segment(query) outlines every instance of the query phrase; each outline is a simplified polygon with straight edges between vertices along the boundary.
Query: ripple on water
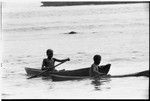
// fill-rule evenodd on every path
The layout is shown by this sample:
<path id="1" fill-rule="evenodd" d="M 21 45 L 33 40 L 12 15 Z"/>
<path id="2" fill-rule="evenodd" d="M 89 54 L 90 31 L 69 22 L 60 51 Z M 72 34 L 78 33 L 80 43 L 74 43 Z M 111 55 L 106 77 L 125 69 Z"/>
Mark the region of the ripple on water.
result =
<path id="1" fill-rule="evenodd" d="M 5 98 L 13 94 L 3 93 L 1 94 L 3 99 L 4 98 Z"/>
<path id="2" fill-rule="evenodd" d="M 133 61 L 131 59 L 127 58 L 113 58 L 115 59 L 111 59 L 110 62 L 114 62 L 121 61 Z"/>
<path id="3" fill-rule="evenodd" d="M 96 91 L 98 91 L 101 90 L 99 91 L 103 90 L 107 89 L 107 90 L 111 88 L 109 85 L 109 83 L 111 80 L 107 78 L 103 78 L 99 79 L 95 79 L 91 81 L 91 83 L 94 87 L 95 92 Z"/>
<path id="4" fill-rule="evenodd" d="M 139 51 L 132 51 L 132 53 L 139 53 Z"/>

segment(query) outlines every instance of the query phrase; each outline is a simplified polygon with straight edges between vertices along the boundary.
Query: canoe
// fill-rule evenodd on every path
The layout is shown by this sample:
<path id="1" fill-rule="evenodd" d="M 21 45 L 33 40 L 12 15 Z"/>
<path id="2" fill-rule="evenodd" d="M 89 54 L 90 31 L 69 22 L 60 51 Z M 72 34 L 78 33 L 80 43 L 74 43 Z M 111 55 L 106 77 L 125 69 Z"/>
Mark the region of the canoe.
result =
<path id="1" fill-rule="evenodd" d="M 89 71 L 90 67 L 86 67 L 88 68 L 84 68 L 72 70 L 58 71 L 52 72 L 48 71 L 48 72 L 42 74 L 42 76 L 48 77 L 51 76 L 49 77 L 53 76 L 50 74 L 53 74 L 63 76 L 89 76 Z M 32 75 L 37 75 L 43 72 L 41 69 L 38 69 L 26 67 L 25 70 L 27 74 L 27 75 L 34 76 Z M 111 64 L 109 64 L 105 65 L 99 66 L 99 72 L 107 74 L 109 72 Z"/>
<path id="2" fill-rule="evenodd" d="M 52 81 L 61 81 L 74 80 L 79 80 L 83 79 L 90 78 L 90 76 L 65 76 L 53 74 L 51 74 L 51 77 Z"/>
<path id="3" fill-rule="evenodd" d="M 79 75 L 81 76 L 73 75 L 74 76 L 70 75 L 72 76 L 65 75 L 51 74 L 51 77 L 52 81 L 61 81 L 74 80 L 79 80 L 84 79 L 91 78 L 87 72 L 88 75 Z M 107 75 L 107 74 L 109 71 L 111 65 L 109 64 L 107 64 L 107 65 L 99 67 L 99 72 L 104 73 L 102 76 Z"/>

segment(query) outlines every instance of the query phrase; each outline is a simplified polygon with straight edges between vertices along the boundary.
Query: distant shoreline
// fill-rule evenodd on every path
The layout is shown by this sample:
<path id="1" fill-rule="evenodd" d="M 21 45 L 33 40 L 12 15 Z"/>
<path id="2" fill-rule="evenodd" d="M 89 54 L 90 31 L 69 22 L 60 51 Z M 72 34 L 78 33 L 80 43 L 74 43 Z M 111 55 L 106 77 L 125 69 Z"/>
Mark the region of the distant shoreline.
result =
<path id="1" fill-rule="evenodd" d="M 126 4 L 141 3 L 148 3 L 148 1 L 43 1 L 40 3 L 44 4 L 40 6 L 69 6 L 84 5 L 104 5 L 119 4 Z"/>

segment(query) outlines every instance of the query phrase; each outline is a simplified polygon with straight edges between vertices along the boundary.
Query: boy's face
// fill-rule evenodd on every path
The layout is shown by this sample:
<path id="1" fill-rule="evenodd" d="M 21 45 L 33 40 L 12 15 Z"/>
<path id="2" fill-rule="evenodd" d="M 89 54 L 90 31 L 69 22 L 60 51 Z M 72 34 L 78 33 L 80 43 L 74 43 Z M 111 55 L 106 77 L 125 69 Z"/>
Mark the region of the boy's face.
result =
<path id="1" fill-rule="evenodd" d="M 101 60 L 99 59 L 98 59 L 94 61 L 96 65 L 99 65 Z"/>
<path id="2" fill-rule="evenodd" d="M 47 56 L 50 58 L 54 57 L 53 56 L 53 52 L 47 52 Z"/>

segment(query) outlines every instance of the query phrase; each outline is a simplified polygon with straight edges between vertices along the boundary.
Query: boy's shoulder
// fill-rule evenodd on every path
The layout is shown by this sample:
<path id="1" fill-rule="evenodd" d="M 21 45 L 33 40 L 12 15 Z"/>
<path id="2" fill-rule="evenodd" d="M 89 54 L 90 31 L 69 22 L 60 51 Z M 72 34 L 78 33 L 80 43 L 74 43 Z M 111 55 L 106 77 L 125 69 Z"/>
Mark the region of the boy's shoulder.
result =
<path id="1" fill-rule="evenodd" d="M 48 58 L 44 58 L 43 61 L 45 61 L 50 60 Z M 56 60 L 56 58 L 52 58 L 52 60 Z"/>
<path id="2" fill-rule="evenodd" d="M 96 66 L 95 65 L 94 62 L 91 66 L 92 67 Z"/>
<path id="3" fill-rule="evenodd" d="M 57 58 L 52 58 L 54 60 Z"/>
<path id="4" fill-rule="evenodd" d="M 43 61 L 47 61 L 47 58 L 44 58 Z"/>
<path id="5" fill-rule="evenodd" d="M 48 58 L 44 58 L 43 61 L 49 61 L 49 59 Z"/>

